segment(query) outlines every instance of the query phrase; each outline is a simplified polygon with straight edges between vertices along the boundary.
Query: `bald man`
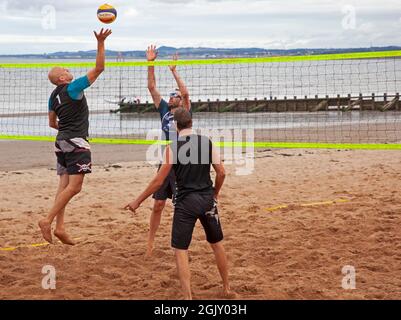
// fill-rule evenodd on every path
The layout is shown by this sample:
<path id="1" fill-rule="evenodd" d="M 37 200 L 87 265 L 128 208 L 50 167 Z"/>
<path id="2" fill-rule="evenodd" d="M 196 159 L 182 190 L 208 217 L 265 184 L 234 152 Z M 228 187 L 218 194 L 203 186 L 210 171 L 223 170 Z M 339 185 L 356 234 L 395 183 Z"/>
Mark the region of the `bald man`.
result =
<path id="1" fill-rule="evenodd" d="M 50 70 L 48 77 L 51 83 L 57 86 L 51 95 L 49 101 L 49 126 L 59 131 L 54 145 L 57 158 L 57 173 L 60 178 L 59 185 L 54 205 L 47 217 L 38 223 L 44 239 L 53 244 L 52 233 L 52 223 L 56 218 L 56 226 L 54 234 L 63 243 L 69 245 L 75 244 L 66 231 L 64 224 L 64 216 L 65 208 L 71 199 L 81 191 L 85 175 L 91 173 L 91 153 L 88 139 L 89 133 L 89 110 L 84 91 L 94 83 L 104 70 L 105 66 L 105 40 L 113 32 L 101 29 L 99 33 L 94 32 L 98 43 L 98 48 L 95 68 L 91 70 L 84 76 L 73 81 L 74 77 L 67 68 L 57 67 Z"/>

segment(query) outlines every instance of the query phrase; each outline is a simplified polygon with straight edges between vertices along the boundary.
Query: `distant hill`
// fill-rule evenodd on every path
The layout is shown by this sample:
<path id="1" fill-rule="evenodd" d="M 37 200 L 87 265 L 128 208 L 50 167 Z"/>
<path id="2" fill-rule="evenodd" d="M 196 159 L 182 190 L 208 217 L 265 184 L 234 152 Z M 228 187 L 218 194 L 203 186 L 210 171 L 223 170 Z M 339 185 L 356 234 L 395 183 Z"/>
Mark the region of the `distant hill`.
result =
<path id="1" fill-rule="evenodd" d="M 342 49 L 338 48 L 299 49 L 281 50 L 274 49 L 274 50 L 258 48 L 208 48 L 202 47 L 196 48 L 190 47 L 178 48 L 163 46 L 158 49 L 160 58 L 167 58 L 177 52 L 179 53 L 181 58 L 212 58 L 235 57 L 250 57 L 271 56 L 294 55 L 332 54 L 339 53 L 366 52 L 382 51 L 401 50 L 401 47 L 395 46 L 380 47 L 360 48 L 346 48 Z M 4 55 L 0 55 L 0 57 L 13 58 L 61 59 L 94 59 L 96 56 L 96 50 L 90 50 L 88 51 L 66 52 L 57 52 L 45 54 L 26 54 Z M 117 51 L 107 50 L 105 55 L 109 58 L 116 58 L 119 56 L 129 59 L 141 59 L 145 58 L 145 51 Z"/>

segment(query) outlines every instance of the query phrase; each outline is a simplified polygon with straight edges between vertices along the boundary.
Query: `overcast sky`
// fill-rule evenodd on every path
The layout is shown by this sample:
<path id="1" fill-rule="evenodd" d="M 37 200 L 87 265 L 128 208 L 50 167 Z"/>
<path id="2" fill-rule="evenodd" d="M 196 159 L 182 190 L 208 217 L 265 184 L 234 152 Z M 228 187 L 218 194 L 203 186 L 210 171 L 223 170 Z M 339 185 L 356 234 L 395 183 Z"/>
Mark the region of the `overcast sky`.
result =
<path id="1" fill-rule="evenodd" d="M 164 45 L 180 47 L 190 46 L 227 47 L 257 47 L 275 49 L 306 48 L 360 47 L 395 45 L 401 45 L 401 0 L 269 0 L 139 0 L 108 0 L 118 11 L 118 20 L 111 25 L 113 33 L 106 47 L 113 50 L 142 50 L 149 44 Z M 60 51 L 90 50 L 95 48 L 95 40 L 92 31 L 103 26 L 96 18 L 97 7 L 105 1 L 98 0 L 0 0 L 0 54 L 15 53 L 40 53 Z"/>

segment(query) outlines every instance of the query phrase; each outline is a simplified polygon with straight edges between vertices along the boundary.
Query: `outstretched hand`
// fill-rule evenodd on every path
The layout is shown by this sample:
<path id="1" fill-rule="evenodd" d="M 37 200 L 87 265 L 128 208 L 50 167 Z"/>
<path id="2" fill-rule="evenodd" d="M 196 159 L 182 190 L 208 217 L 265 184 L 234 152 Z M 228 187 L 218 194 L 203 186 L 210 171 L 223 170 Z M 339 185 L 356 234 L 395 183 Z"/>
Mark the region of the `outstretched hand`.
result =
<path id="1" fill-rule="evenodd" d="M 96 37 L 98 42 L 104 42 L 108 36 L 112 34 L 112 30 L 111 29 L 107 29 L 105 30 L 102 28 L 99 33 L 96 33 L 96 31 L 94 31 L 95 37 Z"/>
<path id="2" fill-rule="evenodd" d="M 158 55 L 158 50 L 157 50 L 155 45 L 150 45 L 152 46 L 149 46 L 146 52 L 146 56 L 148 61 L 152 61 L 156 60 L 156 59 Z"/>
<path id="3" fill-rule="evenodd" d="M 173 61 L 177 61 L 179 56 L 178 53 L 175 53 L 172 58 Z M 169 66 L 170 69 L 173 73 L 176 69 L 176 65 L 173 65 Z"/>

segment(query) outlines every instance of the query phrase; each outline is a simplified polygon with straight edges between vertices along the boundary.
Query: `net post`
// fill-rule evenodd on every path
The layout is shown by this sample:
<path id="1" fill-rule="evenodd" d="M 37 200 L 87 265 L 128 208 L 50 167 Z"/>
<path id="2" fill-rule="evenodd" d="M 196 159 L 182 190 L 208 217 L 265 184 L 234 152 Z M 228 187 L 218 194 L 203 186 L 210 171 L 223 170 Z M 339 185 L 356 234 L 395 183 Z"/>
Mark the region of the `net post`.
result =
<path id="1" fill-rule="evenodd" d="M 385 93 L 383 95 L 383 104 L 377 108 L 381 111 L 384 110 L 384 109 L 388 102 L 388 95 L 389 94 Z"/>
<path id="2" fill-rule="evenodd" d="M 274 111 L 273 102 L 272 104 L 273 98 L 270 94 L 269 101 L 267 103 L 267 110 L 268 112 L 272 112 Z"/>
<path id="3" fill-rule="evenodd" d="M 294 110 L 292 110 L 296 112 L 299 111 L 298 109 L 298 105 L 297 96 L 294 96 L 293 100 L 294 98 Z"/>
<path id="4" fill-rule="evenodd" d="M 337 110 L 340 111 L 341 105 L 341 99 L 340 101 L 341 97 L 340 94 L 337 94 Z"/>
<path id="5" fill-rule="evenodd" d="M 347 108 L 343 108 L 343 111 L 346 111 L 351 109 L 352 107 L 352 98 L 351 94 L 348 94 L 348 100 L 349 98 L 348 102 L 348 106 Z"/>
<path id="6" fill-rule="evenodd" d="M 375 97 L 375 93 L 372 93 L 371 100 L 372 98 L 372 110 L 375 111 L 376 111 L 376 104 Z"/>

